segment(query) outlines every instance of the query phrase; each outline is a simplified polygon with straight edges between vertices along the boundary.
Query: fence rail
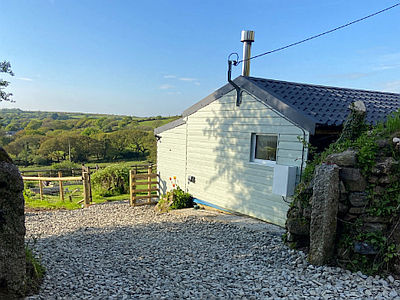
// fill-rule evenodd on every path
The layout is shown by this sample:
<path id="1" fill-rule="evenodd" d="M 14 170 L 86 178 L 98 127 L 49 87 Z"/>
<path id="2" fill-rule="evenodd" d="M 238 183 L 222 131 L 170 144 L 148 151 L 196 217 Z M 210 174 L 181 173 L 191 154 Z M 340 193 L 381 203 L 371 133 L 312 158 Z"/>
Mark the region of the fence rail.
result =
<path id="1" fill-rule="evenodd" d="M 82 170 L 82 168 L 65 168 L 61 169 L 47 169 L 33 170 L 29 170 L 21 171 L 22 174 L 34 173 L 35 174 L 39 173 L 50 174 L 57 174 L 59 171 L 64 172 L 80 174 Z M 141 164 L 137 165 L 130 165 L 129 167 L 133 169 L 139 169 L 146 168 L 150 165 L 148 164 Z M 98 170 L 106 168 L 104 166 L 100 166 L 94 165 L 96 166 L 87 166 L 90 168 L 91 172 L 94 172 Z M 151 165 L 154 166 L 156 165 Z"/>
<path id="2" fill-rule="evenodd" d="M 81 171 L 83 176 L 76 177 L 78 176 L 71 177 L 73 176 L 62 177 L 62 173 L 58 171 L 58 177 L 51 177 L 47 176 L 43 178 L 40 173 L 36 176 L 22 176 L 24 181 L 39 181 L 39 187 L 40 199 L 43 200 L 43 181 L 59 181 L 60 200 L 64 202 L 65 201 L 63 185 L 63 182 L 68 181 L 82 181 L 83 185 L 83 191 L 84 197 L 81 202 L 84 202 L 85 207 L 89 206 L 92 200 L 91 186 L 90 177 L 90 168 L 84 166 Z"/>

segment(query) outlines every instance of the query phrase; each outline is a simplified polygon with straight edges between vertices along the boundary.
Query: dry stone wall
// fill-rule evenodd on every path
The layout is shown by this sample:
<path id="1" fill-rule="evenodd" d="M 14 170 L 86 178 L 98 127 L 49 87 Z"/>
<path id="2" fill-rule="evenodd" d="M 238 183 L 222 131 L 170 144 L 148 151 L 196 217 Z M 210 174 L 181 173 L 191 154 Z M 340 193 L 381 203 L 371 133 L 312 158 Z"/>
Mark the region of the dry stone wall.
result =
<path id="1" fill-rule="evenodd" d="M 295 247 L 309 250 L 309 261 L 314 264 L 334 263 L 346 267 L 355 259 L 363 259 L 387 264 L 386 270 L 394 274 L 400 275 L 400 259 L 396 256 L 400 245 L 400 220 L 396 199 L 400 204 L 400 188 L 396 193 L 395 186 L 399 179 L 400 170 L 398 161 L 389 156 L 384 156 L 389 150 L 391 146 L 387 141 L 377 141 L 379 149 L 376 162 L 367 175 L 356 167 L 357 163 L 357 151 L 350 149 L 344 152 L 328 156 L 325 163 L 317 169 L 316 174 L 312 182 L 298 194 L 293 205 L 289 210 L 286 224 L 287 232 L 287 242 Z M 333 174 L 337 168 L 338 172 L 337 180 Z M 333 222 L 333 217 L 337 222 Z M 389 254 L 384 254 L 390 250 Z"/>

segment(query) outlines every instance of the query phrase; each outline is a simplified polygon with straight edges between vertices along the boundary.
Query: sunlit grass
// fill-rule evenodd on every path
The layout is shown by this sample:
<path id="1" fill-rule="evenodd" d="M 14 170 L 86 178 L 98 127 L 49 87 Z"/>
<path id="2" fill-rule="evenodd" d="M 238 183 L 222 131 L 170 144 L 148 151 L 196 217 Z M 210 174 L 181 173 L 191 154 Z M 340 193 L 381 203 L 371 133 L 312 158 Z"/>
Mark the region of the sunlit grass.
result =
<path id="1" fill-rule="evenodd" d="M 63 202 L 58 194 L 58 196 L 52 196 L 44 195 L 42 201 L 39 195 L 35 195 L 34 197 L 25 197 L 25 206 L 28 208 L 48 210 L 59 209 L 71 210 L 78 209 L 82 208 L 84 202 L 78 203 L 80 201 L 84 199 L 82 194 L 72 196 L 72 203 L 70 200 L 67 193 Z M 112 196 L 106 197 L 102 197 L 97 195 L 93 195 L 91 204 L 101 203 L 114 201 L 129 200 L 129 194 L 123 194 L 121 195 Z"/>

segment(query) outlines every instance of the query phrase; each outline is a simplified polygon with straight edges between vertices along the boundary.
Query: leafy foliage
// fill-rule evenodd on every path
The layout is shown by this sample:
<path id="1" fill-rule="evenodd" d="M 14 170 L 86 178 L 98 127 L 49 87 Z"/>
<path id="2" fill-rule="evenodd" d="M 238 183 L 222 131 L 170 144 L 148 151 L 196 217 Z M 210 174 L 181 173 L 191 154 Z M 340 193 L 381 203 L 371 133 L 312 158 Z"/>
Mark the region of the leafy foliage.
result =
<path id="1" fill-rule="evenodd" d="M 348 127 L 344 134 L 345 138 L 340 139 L 331 145 L 321 153 L 314 155 L 313 161 L 309 162 L 303 173 L 302 182 L 298 185 L 292 207 L 298 206 L 307 207 L 312 196 L 312 187 L 310 183 L 314 176 L 315 167 L 326 161 L 327 156 L 334 153 L 339 153 L 351 149 L 357 150 L 357 167 L 362 170 L 364 176 L 368 179 L 380 155 L 391 155 L 395 160 L 399 160 L 399 154 L 395 151 L 391 141 L 394 135 L 397 136 L 400 131 L 400 110 L 387 117 L 386 122 L 382 122 L 371 128 L 360 123 L 359 119 L 355 121 L 356 126 Z M 339 221 L 338 242 L 340 254 L 346 253 L 348 259 L 337 259 L 345 262 L 343 266 L 355 271 L 361 270 L 364 274 L 376 274 L 388 271 L 390 266 L 398 255 L 399 251 L 394 243 L 390 241 L 390 234 L 386 232 L 363 232 L 363 219 L 359 218 L 355 222 Z M 394 173 L 384 188 L 370 183 L 367 189 L 368 203 L 365 208 L 367 213 L 372 217 L 399 218 L 400 202 L 400 183 Z M 355 246 L 361 242 L 373 246 L 378 254 L 360 254 L 355 251 Z M 378 146 L 377 140 L 388 140 L 388 149 L 383 149 Z"/>
<path id="2" fill-rule="evenodd" d="M 28 240 L 28 241 L 25 245 L 26 267 L 25 291 L 25 296 L 36 294 L 39 290 L 41 284 L 45 273 L 45 269 L 44 267 L 34 253 L 34 248 L 38 239 L 34 238 Z M 31 240 L 34 243 L 31 246 Z"/>
<path id="3" fill-rule="evenodd" d="M 91 180 L 94 190 L 98 195 L 103 196 L 109 196 L 113 195 L 124 194 L 129 191 L 129 166 L 122 164 L 115 164 L 107 167 L 103 169 L 98 170 L 91 176 Z"/>
<path id="4" fill-rule="evenodd" d="M 342 235 L 339 244 L 340 248 L 348 253 L 349 258 L 346 263 L 346 267 L 350 270 L 355 271 L 360 271 L 365 274 L 372 275 L 385 271 L 389 271 L 391 261 L 398 256 L 398 250 L 395 244 L 389 242 L 387 237 L 380 232 L 365 232 L 357 233 L 358 231 L 357 227 L 363 224 L 347 224 L 346 233 Z M 370 255 L 357 253 L 354 252 L 354 248 L 357 243 L 366 243 L 373 246 L 373 247 L 377 252 L 377 254 Z"/>
<path id="5" fill-rule="evenodd" d="M 2 121 L 5 130 L 0 129 L 0 143 L 10 154 L 16 164 L 26 166 L 34 164 L 45 165 L 69 159 L 69 153 L 73 162 L 85 162 L 90 160 L 105 161 L 120 159 L 126 159 L 147 160 L 154 163 L 156 159 L 156 142 L 153 132 L 154 127 L 174 120 L 176 117 L 165 118 L 161 117 L 139 118 L 128 116 L 88 115 L 67 113 L 35 112 L 29 112 L 16 109 L 1 109 Z"/>
<path id="6" fill-rule="evenodd" d="M 12 93 L 7 93 L 3 90 L 10 84 L 7 81 L 0 79 L 0 101 L 8 101 L 13 102 L 13 100 L 11 100 Z M 9 76 L 14 76 L 14 74 L 11 69 L 11 65 L 10 62 L 4 61 L 2 62 L 0 62 L 0 73 L 5 73 L 11 75 Z"/>
<path id="7" fill-rule="evenodd" d="M 193 200 L 192 196 L 188 193 L 183 191 L 178 185 L 175 189 L 171 190 L 167 196 L 169 197 L 172 193 L 173 197 L 173 202 L 171 206 L 171 209 L 177 209 L 188 208 L 193 206 Z"/>

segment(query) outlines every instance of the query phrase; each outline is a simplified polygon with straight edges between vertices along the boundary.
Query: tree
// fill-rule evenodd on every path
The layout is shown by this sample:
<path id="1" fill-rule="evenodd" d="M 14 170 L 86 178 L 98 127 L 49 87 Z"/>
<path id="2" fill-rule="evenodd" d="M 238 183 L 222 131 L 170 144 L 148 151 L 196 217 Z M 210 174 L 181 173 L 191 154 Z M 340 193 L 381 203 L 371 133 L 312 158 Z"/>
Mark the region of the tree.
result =
<path id="1" fill-rule="evenodd" d="M 29 122 L 29 124 L 24 128 L 27 130 L 35 130 L 39 129 L 42 125 L 42 121 L 34 119 Z"/>
<path id="2" fill-rule="evenodd" d="M 68 152 L 63 151 L 62 147 L 60 143 L 60 139 L 56 137 L 54 137 L 46 140 L 41 143 L 40 147 L 37 152 L 39 154 L 53 161 L 59 162 L 64 159 L 65 159 Z"/>
<path id="3" fill-rule="evenodd" d="M 153 120 L 152 124 L 154 128 L 155 128 L 159 127 L 163 125 L 163 121 L 162 120 L 158 120 L 158 119 L 154 121 Z"/>
<path id="4" fill-rule="evenodd" d="M 93 134 L 95 134 L 99 132 L 99 129 L 91 127 L 88 127 L 84 129 L 81 133 L 81 135 L 90 136 Z"/>
<path id="5" fill-rule="evenodd" d="M 5 81 L 2 79 L 0 79 L 0 101 L 6 101 L 15 102 L 10 98 L 12 95 L 12 93 L 7 93 L 3 90 L 9 85 L 9 82 Z M 0 73 L 4 73 L 14 76 L 14 74 L 11 69 L 11 65 L 10 62 L 4 61 L 5 62 L 0 62 Z"/>

